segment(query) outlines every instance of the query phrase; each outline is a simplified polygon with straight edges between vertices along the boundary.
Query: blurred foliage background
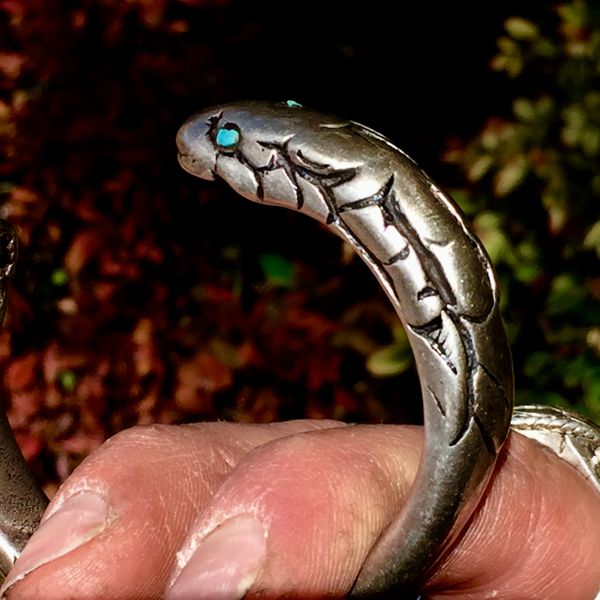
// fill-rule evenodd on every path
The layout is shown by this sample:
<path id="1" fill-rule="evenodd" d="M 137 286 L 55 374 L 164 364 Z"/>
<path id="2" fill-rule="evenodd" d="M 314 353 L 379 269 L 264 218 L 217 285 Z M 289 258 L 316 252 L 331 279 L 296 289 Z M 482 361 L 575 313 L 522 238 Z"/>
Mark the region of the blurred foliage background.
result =
<path id="1" fill-rule="evenodd" d="M 374 0 L 362 13 L 338 4 L 219 0 L 0 0 L 0 215 L 18 227 L 22 251 L 0 340 L 0 361 L 10 419 L 24 451 L 49 494 L 84 456 L 117 431 L 136 424 L 214 419 L 265 421 L 306 416 L 377 422 L 420 419 L 418 384 L 406 340 L 384 295 L 360 261 L 324 229 L 296 214 L 249 205 L 225 188 L 202 183 L 181 172 L 175 161 L 174 134 L 184 118 L 206 105 L 241 98 L 292 99 L 364 122 L 392 137 L 460 202 L 497 266 L 503 293 L 503 311 L 514 351 L 518 401 L 570 405 L 600 421 L 600 85 L 600 10 L 587 2 L 513 2 L 405 7 L 405 19 L 393 19 L 385 1 Z"/>

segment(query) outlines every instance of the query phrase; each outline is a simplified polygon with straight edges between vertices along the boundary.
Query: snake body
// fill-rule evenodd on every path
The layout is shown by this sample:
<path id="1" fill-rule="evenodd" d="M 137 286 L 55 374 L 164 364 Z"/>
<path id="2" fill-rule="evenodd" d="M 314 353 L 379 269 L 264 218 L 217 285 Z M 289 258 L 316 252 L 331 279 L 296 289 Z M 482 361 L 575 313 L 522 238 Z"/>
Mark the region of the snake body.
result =
<path id="1" fill-rule="evenodd" d="M 222 178 L 244 197 L 257 202 L 289 207 L 319 220 L 350 244 L 367 264 L 386 292 L 406 329 L 416 360 L 421 383 L 426 427 L 426 444 L 417 478 L 405 507 L 382 536 L 365 565 L 355 587 L 355 595 L 370 595 L 390 588 L 414 590 L 464 526 L 486 486 L 500 448 L 508 432 L 513 402 L 513 378 L 510 352 L 498 308 L 498 290 L 493 270 L 484 248 L 468 228 L 456 204 L 430 180 L 410 158 L 379 133 L 357 123 L 305 109 L 295 103 L 269 104 L 249 102 L 215 107 L 191 118 L 178 132 L 179 162 L 191 174 L 207 179 Z"/>
<path id="2" fill-rule="evenodd" d="M 585 477 L 600 494 L 600 430 L 595 423 L 572 411 L 557 407 L 528 405 L 516 407 L 511 422 L 512 429 L 536 441 L 550 450 L 568 463 Z"/>

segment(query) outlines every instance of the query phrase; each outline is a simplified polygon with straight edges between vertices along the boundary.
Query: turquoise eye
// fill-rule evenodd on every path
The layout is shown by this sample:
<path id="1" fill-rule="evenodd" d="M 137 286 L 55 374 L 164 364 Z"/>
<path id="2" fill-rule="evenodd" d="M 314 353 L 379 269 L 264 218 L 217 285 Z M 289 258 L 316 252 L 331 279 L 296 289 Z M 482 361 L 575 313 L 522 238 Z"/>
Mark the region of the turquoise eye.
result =
<path id="1" fill-rule="evenodd" d="M 234 148 L 239 143 L 240 139 L 240 132 L 236 125 L 228 124 L 218 129 L 215 139 L 217 145 L 223 148 L 230 149 Z"/>
<path id="2" fill-rule="evenodd" d="M 299 103 L 293 100 L 288 100 L 287 99 L 286 104 L 289 108 L 302 108 L 302 105 Z"/>

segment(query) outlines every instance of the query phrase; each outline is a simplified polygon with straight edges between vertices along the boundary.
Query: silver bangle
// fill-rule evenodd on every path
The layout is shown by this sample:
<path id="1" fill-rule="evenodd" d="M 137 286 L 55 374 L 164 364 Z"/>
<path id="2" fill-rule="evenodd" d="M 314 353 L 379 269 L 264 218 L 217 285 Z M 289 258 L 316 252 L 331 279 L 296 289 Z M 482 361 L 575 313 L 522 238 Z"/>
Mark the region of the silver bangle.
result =
<path id="1" fill-rule="evenodd" d="M 380 134 L 360 124 L 303 108 L 293 100 L 279 104 L 247 102 L 212 107 L 190 118 L 177 133 L 180 166 L 195 176 L 209 180 L 222 179 L 241 195 L 255 202 L 286 207 L 307 214 L 324 224 L 352 246 L 376 276 L 401 319 L 414 352 L 422 389 L 426 436 L 425 448 L 416 481 L 405 505 L 368 558 L 352 592 L 356 596 L 368 596 L 391 590 L 414 593 L 466 524 L 487 485 L 499 451 L 508 433 L 513 405 L 513 377 L 511 355 L 500 316 L 498 288 L 492 265 L 481 243 L 468 228 L 458 207 L 409 157 Z M 537 415 L 546 410 L 536 408 L 517 412 L 512 426 L 522 432 L 548 432 L 553 425 Z M 562 434 L 575 449 L 590 437 L 590 446 L 585 446 L 583 463 L 588 465 L 591 447 L 597 460 L 598 439 L 566 425 L 563 417 Z M 551 433 L 536 436 L 546 444 Z"/>

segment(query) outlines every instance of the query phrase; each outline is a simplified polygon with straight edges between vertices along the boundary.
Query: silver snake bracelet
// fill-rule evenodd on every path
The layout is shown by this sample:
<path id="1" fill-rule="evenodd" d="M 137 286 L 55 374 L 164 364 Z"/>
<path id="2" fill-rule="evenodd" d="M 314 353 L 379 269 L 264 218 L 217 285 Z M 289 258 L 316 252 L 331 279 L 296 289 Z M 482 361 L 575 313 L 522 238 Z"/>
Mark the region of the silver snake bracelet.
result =
<path id="1" fill-rule="evenodd" d="M 486 488 L 499 451 L 506 438 L 513 409 L 513 378 L 510 352 L 498 308 L 498 290 L 492 266 L 479 240 L 470 232 L 456 204 L 429 179 L 413 161 L 381 135 L 357 123 L 314 112 L 290 101 L 279 104 L 248 102 L 214 107 L 194 116 L 183 125 L 177 136 L 180 164 L 192 174 L 205 179 L 221 178 L 240 194 L 256 202 L 284 206 L 307 214 L 328 226 L 356 250 L 384 288 L 406 329 L 416 360 L 423 396 L 426 442 L 417 477 L 406 504 L 370 554 L 353 589 L 353 595 L 366 597 L 393 590 L 414 593 L 466 524 Z M 6 575 L 38 523 L 48 501 L 31 476 L 3 412 L 0 425 L 0 573 Z M 520 407 L 514 411 L 512 428 L 539 441 L 573 465 L 600 491 L 600 429 L 580 416 L 561 409 L 546 407 Z M 4 313 L 7 281 L 16 262 L 16 236 L 10 225 L 0 219 L 0 312 Z"/>
<path id="2" fill-rule="evenodd" d="M 279 103 L 243 102 L 212 107 L 188 119 L 177 134 L 179 162 L 186 171 L 205 180 L 222 179 L 243 196 L 255 202 L 286 207 L 314 217 L 350 244 L 371 270 L 390 299 L 404 327 L 414 353 L 421 384 L 425 424 L 425 449 L 408 501 L 369 554 L 352 592 L 360 598 L 393 590 L 413 594 L 465 526 L 485 490 L 500 449 L 507 436 L 513 413 L 513 375 L 511 355 L 499 310 L 499 293 L 494 271 L 484 247 L 467 226 L 459 207 L 403 152 L 382 135 L 358 123 L 306 109 L 294 101 Z M 515 409 L 512 428 L 544 444 L 579 470 L 600 491 L 600 429 L 582 417 L 558 408 L 532 406 Z"/>

